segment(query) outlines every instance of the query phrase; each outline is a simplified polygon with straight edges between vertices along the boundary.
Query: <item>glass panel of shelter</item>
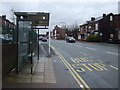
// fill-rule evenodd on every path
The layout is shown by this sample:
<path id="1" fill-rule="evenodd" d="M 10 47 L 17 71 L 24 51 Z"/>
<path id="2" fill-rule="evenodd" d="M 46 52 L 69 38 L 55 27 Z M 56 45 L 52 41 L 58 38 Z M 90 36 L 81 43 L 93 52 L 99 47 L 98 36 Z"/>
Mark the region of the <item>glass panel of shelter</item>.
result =
<path id="1" fill-rule="evenodd" d="M 27 62 L 28 62 L 29 59 L 27 58 L 29 58 L 28 55 L 30 52 L 30 46 L 29 42 L 30 40 L 29 36 L 29 32 L 31 29 L 31 22 L 29 21 L 19 21 L 19 26 L 18 27 L 19 31 L 18 40 L 18 69 L 21 69 L 23 65 Z"/>

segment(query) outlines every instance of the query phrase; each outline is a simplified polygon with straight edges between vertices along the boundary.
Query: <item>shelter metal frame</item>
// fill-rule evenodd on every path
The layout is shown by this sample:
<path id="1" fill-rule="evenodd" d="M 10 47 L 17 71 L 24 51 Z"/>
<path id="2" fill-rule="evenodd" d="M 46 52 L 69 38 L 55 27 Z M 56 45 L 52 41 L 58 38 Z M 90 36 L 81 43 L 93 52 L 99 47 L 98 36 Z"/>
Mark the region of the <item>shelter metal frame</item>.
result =
<path id="1" fill-rule="evenodd" d="M 49 26 L 49 14 L 51 13 L 37 12 L 17 12 L 13 13 L 17 16 L 16 22 L 17 28 L 16 27 L 17 31 L 17 36 L 16 38 L 17 42 L 16 40 L 17 47 L 17 51 L 16 66 L 16 73 L 18 74 L 19 73 L 18 62 L 18 57 L 19 59 L 18 55 L 19 53 L 18 52 L 19 38 L 19 30 L 18 25 L 19 27 L 19 21 L 31 21 L 32 23 L 32 28 L 30 29 L 34 29 L 32 30 L 37 29 L 38 31 L 38 42 L 37 40 L 38 44 L 38 61 L 39 59 L 39 30 L 41 29 L 49 29 L 47 28 L 46 27 L 47 26 Z M 30 57 L 31 65 L 31 75 L 33 72 L 33 68 L 32 70 L 33 66 L 32 68 L 33 64 L 32 66 L 33 62 L 33 52 L 32 49 L 30 53 L 31 57 L 30 55 L 31 59 Z M 44 27 L 46 28 L 37 28 L 39 27 L 33 28 L 33 26 L 46 26 Z M 32 42 L 29 41 L 30 45 Z"/>

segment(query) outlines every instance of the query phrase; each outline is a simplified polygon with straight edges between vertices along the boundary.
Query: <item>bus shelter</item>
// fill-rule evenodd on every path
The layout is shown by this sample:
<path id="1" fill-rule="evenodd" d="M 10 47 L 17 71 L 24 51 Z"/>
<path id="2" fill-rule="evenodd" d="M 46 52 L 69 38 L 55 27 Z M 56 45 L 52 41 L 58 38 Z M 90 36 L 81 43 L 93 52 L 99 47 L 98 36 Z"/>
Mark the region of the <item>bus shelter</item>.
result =
<path id="1" fill-rule="evenodd" d="M 47 29 L 48 29 L 49 23 L 49 13 L 41 12 L 15 12 L 14 14 L 16 15 L 16 19 L 17 31 L 17 35 L 16 39 L 17 45 L 17 52 L 16 67 L 16 73 L 20 73 L 19 72 L 26 63 L 30 61 L 31 63 L 31 75 L 33 71 L 33 55 L 35 55 L 36 54 L 35 50 L 37 46 L 37 55 L 39 61 L 39 30 L 44 29 L 42 30 Z"/>

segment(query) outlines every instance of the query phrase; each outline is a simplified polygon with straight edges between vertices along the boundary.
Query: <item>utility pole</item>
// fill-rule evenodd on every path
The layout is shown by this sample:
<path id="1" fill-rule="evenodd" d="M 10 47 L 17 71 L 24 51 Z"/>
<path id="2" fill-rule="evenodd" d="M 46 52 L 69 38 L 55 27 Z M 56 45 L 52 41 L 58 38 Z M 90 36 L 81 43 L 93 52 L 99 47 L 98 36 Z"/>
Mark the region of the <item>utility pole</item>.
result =
<path id="1" fill-rule="evenodd" d="M 49 52 L 48 57 L 52 57 L 50 55 L 50 28 L 49 30 Z"/>

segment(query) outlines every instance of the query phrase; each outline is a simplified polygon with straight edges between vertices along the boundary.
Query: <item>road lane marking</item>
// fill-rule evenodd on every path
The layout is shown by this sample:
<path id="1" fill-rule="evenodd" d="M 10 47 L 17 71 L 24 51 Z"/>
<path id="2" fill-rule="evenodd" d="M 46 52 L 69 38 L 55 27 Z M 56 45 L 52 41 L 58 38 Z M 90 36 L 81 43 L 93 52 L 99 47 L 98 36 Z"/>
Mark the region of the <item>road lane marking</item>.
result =
<path id="1" fill-rule="evenodd" d="M 101 63 L 103 63 L 103 61 L 99 60 L 97 60 Z"/>
<path id="2" fill-rule="evenodd" d="M 108 65 L 114 69 L 118 70 L 118 68 L 114 66 L 110 65 Z"/>
<path id="3" fill-rule="evenodd" d="M 92 50 L 98 50 L 93 48 L 88 47 L 84 47 L 87 49 Z"/>
<path id="4" fill-rule="evenodd" d="M 100 64 L 96 63 L 93 64 L 101 70 L 107 70 L 109 69 L 105 68 L 105 64 L 103 67 L 103 65 L 101 66 Z"/>
<path id="5" fill-rule="evenodd" d="M 71 71 L 71 66 L 70 68 L 67 66 L 69 66 L 64 59 L 63 56 L 62 57 L 60 53 L 57 53 L 61 56 L 59 56 L 64 63 L 69 69 L 70 69 L 71 73 L 75 79 L 78 83 L 80 87 L 84 89 L 85 88 L 80 86 L 82 85 L 80 82 L 74 74 L 72 70 Z"/>
<path id="6" fill-rule="evenodd" d="M 91 62 L 93 60 L 88 60 L 88 58 L 79 58 L 85 62 Z"/>
<path id="7" fill-rule="evenodd" d="M 60 55 L 60 54 L 55 48 L 51 46 L 53 49 L 53 51 L 54 49 L 57 55 L 58 55 L 65 65 L 69 70 L 72 75 L 77 82 L 80 87 L 83 88 L 83 90 L 85 90 L 83 86 L 79 80 L 77 78 L 73 72 L 68 66 Z M 83 87 L 81 87 L 81 86 L 82 86 Z"/>
<path id="8" fill-rule="evenodd" d="M 77 70 L 75 71 L 81 72 L 85 72 L 85 69 L 80 67 L 82 66 L 81 65 L 83 66 L 90 71 L 96 70 L 97 71 L 106 71 L 109 69 L 105 68 L 107 66 L 101 63 L 93 63 L 93 61 L 91 60 L 85 60 L 88 58 L 73 58 L 75 59 L 71 58 L 69 59 L 75 64 L 71 65 Z M 87 62 L 92 62 L 90 63 Z M 80 60 L 81 59 L 83 60 Z M 81 63 L 81 62 L 82 62 L 83 63 Z"/>
<path id="9" fill-rule="evenodd" d="M 64 62 L 65 65 L 68 67 L 68 65 L 70 70 L 71 70 L 71 73 L 72 75 L 75 76 L 74 78 L 75 78 L 76 81 L 76 80 L 80 87 L 85 90 L 86 87 L 88 90 L 91 90 L 90 88 L 83 79 L 65 59 L 55 48 L 51 46 L 54 49 L 57 55 L 61 58 L 62 61 Z M 80 83 L 80 81 L 84 84 L 85 88 L 81 87 L 82 84 Z M 77 78 L 79 78 L 79 80 L 78 79 L 76 79 L 76 76 L 77 76 Z M 74 75 L 74 74 L 76 74 Z M 81 80 L 79 81 L 79 80 Z M 74 72 L 74 73 L 73 73 Z M 76 76 L 75 76 L 76 75 Z"/>
<path id="10" fill-rule="evenodd" d="M 90 63 L 88 65 L 92 67 L 94 69 L 98 71 L 101 71 L 99 69 L 94 66 Z"/>
<path id="11" fill-rule="evenodd" d="M 74 61 L 76 62 L 80 62 L 82 61 L 78 59 L 80 58 L 75 58 Z"/>
<path id="12" fill-rule="evenodd" d="M 86 54 L 82 54 L 86 56 L 88 55 Z"/>
<path id="13" fill-rule="evenodd" d="M 82 68 L 80 66 L 83 66 L 90 71 L 96 70 L 96 71 L 107 71 L 109 69 L 105 68 L 105 66 L 101 65 L 99 63 L 83 63 L 83 64 L 73 64 L 72 66 L 76 69 L 76 70 L 80 72 L 85 72 L 85 69 L 84 68 Z M 77 70 L 78 68 L 79 70 Z M 80 70 L 80 71 L 79 71 Z"/>
<path id="14" fill-rule="evenodd" d="M 76 69 L 77 72 L 85 72 L 85 69 L 81 68 Z"/>
<path id="15" fill-rule="evenodd" d="M 82 88 L 84 88 L 80 81 L 79 81 L 72 71 L 65 62 L 61 56 L 59 56 L 61 60 L 62 60 L 65 65 L 69 70 L 72 75 L 77 82 L 80 87 Z M 57 52 L 57 54 L 58 54 L 58 53 Z M 81 86 L 82 86 L 83 87 L 81 87 Z"/>
<path id="16" fill-rule="evenodd" d="M 73 71 L 79 79 L 86 87 L 87 88 L 90 90 L 92 90 L 90 88 L 83 79 L 74 69 L 65 59 L 60 53 L 58 54 L 62 57 L 63 57 L 63 58 L 68 65 Z"/>
<path id="17" fill-rule="evenodd" d="M 75 45 L 78 47 L 83 47 L 80 45 Z"/>
<path id="18" fill-rule="evenodd" d="M 46 52 L 44 48 L 42 47 L 44 46 L 40 46 L 44 53 L 46 54 Z"/>
<path id="19" fill-rule="evenodd" d="M 117 53 L 109 52 L 104 52 L 106 53 L 114 55 L 119 55 Z"/>
<path id="20" fill-rule="evenodd" d="M 86 64 L 80 64 L 82 65 L 88 69 L 88 70 L 93 71 L 93 70 L 89 68 Z"/>
<path id="21" fill-rule="evenodd" d="M 72 65 L 76 70 L 78 72 L 85 72 L 85 69 L 81 68 L 79 64 L 72 64 Z"/>
<path id="22" fill-rule="evenodd" d="M 73 58 L 75 59 L 71 58 L 70 58 L 73 63 L 86 62 L 92 62 L 92 60 L 87 60 L 87 58 Z"/>
<path id="23" fill-rule="evenodd" d="M 71 58 L 70 58 L 73 63 L 77 63 Z"/>
<path id="24" fill-rule="evenodd" d="M 83 85 L 80 85 L 81 88 L 83 88 Z"/>

